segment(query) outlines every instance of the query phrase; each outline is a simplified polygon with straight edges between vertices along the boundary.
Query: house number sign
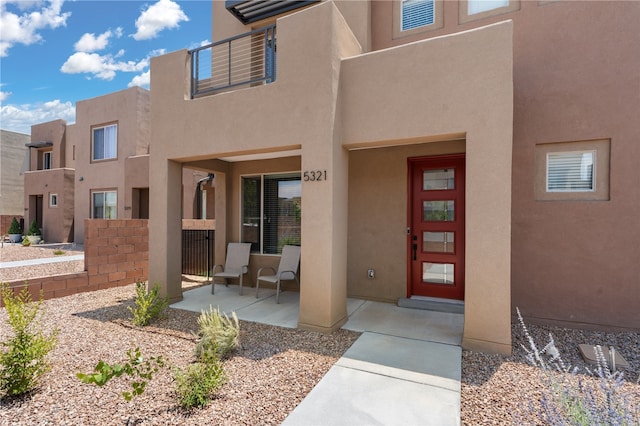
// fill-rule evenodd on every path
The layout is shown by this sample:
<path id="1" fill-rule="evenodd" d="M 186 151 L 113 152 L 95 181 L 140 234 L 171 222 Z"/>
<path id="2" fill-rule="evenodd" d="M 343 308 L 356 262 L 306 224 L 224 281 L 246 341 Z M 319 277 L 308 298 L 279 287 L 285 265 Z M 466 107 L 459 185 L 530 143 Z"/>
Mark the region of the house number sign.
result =
<path id="1" fill-rule="evenodd" d="M 325 170 L 313 170 L 309 171 L 304 171 L 303 174 L 303 180 L 306 182 L 315 182 L 326 181 L 327 179 L 327 171 Z"/>

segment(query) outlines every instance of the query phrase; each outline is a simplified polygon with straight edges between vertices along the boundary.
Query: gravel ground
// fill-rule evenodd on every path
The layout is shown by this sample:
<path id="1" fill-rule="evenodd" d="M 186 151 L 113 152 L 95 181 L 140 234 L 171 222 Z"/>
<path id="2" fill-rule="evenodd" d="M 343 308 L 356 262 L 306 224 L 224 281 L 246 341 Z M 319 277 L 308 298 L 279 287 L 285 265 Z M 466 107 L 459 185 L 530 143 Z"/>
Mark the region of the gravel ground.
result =
<path id="1" fill-rule="evenodd" d="M 241 321 L 241 348 L 223 365 L 229 381 L 206 408 L 187 412 L 178 407 L 173 391 L 172 374 L 168 369 L 160 372 L 148 386 L 144 394 L 127 403 L 118 394 L 128 388 L 125 378 L 116 379 L 102 388 L 81 383 L 74 375 L 78 372 L 90 372 L 100 358 L 109 362 L 125 361 L 127 349 L 139 346 L 144 356 L 163 355 L 174 366 L 183 367 L 192 362 L 195 342 L 192 332 L 196 331 L 198 314 L 170 308 L 166 318 L 148 327 L 140 328 L 130 325 L 128 307 L 134 304 L 134 285 L 45 301 L 46 318 L 45 329 L 60 329 L 58 346 L 50 356 L 53 369 L 43 378 L 41 388 L 30 397 L 19 399 L 0 398 L 0 424 L 23 425 L 125 425 L 129 424 L 152 425 L 168 424 L 195 425 L 209 423 L 229 425 L 258 425 L 279 424 L 287 416 L 354 341 L 359 334 L 342 330 L 330 335 L 275 327 Z M 463 425 L 544 424 L 537 416 L 545 378 L 539 369 L 528 365 L 521 345 L 527 343 L 518 324 L 513 325 L 514 352 L 510 357 L 463 351 L 462 360 L 461 418 Z M 613 345 L 632 366 L 625 374 L 627 380 L 622 389 L 634 407 L 640 407 L 640 333 L 623 332 L 605 333 L 545 326 L 528 325 L 529 331 L 539 347 L 544 347 L 551 332 L 564 360 L 584 372 L 586 365 L 577 351 L 580 343 Z M 52 249 L 9 247 L 0 248 L 0 262 L 27 258 L 52 257 Z M 60 273 L 77 271 L 75 261 L 46 265 Z M 0 341 L 9 335 L 5 310 L 0 309 Z M 201 285 L 196 278 L 185 280 L 185 287 Z M 583 374 L 578 374 L 584 381 L 598 386 L 598 382 Z M 66 249 L 66 255 L 78 254 Z M 560 380 L 570 375 L 556 375 Z"/>
<path id="2" fill-rule="evenodd" d="M 74 245 L 70 244 L 62 244 L 55 248 L 50 247 L 34 246 L 24 247 L 19 244 L 8 244 L 6 243 L 0 246 L 0 262 L 8 262 L 20 260 L 27 260 L 41 258 L 58 258 L 83 254 L 84 252 L 76 249 Z M 80 272 L 84 270 L 84 260 L 80 260 L 39 265 L 34 265 L 27 267 L 22 267 L 0 268 L 0 282 L 7 282 L 16 280 L 29 279 L 75 272 Z M 61 251 L 65 252 L 62 254 L 55 254 Z"/>

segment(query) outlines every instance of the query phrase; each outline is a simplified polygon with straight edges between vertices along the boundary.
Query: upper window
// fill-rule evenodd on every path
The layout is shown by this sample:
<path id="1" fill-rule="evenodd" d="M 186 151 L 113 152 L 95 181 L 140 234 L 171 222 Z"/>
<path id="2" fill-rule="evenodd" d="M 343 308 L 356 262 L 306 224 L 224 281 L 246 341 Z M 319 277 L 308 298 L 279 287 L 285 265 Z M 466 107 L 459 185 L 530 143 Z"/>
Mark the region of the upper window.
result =
<path id="1" fill-rule="evenodd" d="M 267 254 L 281 254 L 283 245 L 300 245 L 301 239 L 301 176 L 299 172 L 292 174 L 283 174 L 242 177 L 242 218 L 241 241 L 252 243 L 252 251 Z"/>
<path id="2" fill-rule="evenodd" d="M 435 0 L 402 0 L 401 5 L 402 12 L 401 15 L 401 30 L 405 31 L 424 26 L 433 24 L 435 21 Z"/>
<path id="3" fill-rule="evenodd" d="M 92 218 L 97 219 L 117 219 L 117 191 L 97 191 L 92 193 Z"/>
<path id="4" fill-rule="evenodd" d="M 459 6 L 459 21 L 462 23 L 515 11 L 520 10 L 520 0 L 461 0 Z"/>
<path id="5" fill-rule="evenodd" d="M 536 200 L 609 200 L 609 172 L 610 140 L 600 140 L 541 144 L 536 146 Z"/>
<path id="6" fill-rule="evenodd" d="M 50 151 L 48 151 L 43 153 L 43 170 L 48 170 L 52 168 L 52 152 Z"/>
<path id="7" fill-rule="evenodd" d="M 115 159 L 117 156 L 117 124 L 93 128 L 92 155 L 92 160 L 96 160 Z"/>
<path id="8" fill-rule="evenodd" d="M 442 28 L 444 22 L 443 17 L 443 13 L 442 0 L 399 0 L 394 2 L 393 9 L 393 37 L 397 38 L 438 28 Z"/>

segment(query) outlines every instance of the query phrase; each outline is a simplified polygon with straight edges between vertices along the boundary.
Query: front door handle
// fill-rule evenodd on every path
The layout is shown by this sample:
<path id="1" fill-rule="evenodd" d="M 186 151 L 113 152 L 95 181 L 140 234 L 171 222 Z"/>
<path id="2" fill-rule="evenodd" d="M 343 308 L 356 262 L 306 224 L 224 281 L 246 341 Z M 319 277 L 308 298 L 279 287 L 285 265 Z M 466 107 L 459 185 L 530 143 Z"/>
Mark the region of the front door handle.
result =
<path id="1" fill-rule="evenodd" d="M 418 245 L 414 243 L 413 245 L 412 243 L 413 255 L 413 261 L 416 261 L 417 259 L 417 251 Z"/>

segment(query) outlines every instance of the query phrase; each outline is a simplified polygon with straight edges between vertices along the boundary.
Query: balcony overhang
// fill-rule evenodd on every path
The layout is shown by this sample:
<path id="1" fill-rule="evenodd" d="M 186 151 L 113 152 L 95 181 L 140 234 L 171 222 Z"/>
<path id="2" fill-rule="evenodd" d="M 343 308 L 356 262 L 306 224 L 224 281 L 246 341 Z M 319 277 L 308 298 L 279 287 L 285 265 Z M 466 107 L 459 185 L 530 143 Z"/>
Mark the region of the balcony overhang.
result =
<path id="1" fill-rule="evenodd" d="M 230 12 L 245 25 L 251 23 L 268 18 L 315 3 L 318 3 L 320 0 L 231 0 L 226 0 L 225 5 L 226 9 Z"/>
<path id="2" fill-rule="evenodd" d="M 32 142 L 24 145 L 27 147 L 30 148 L 42 148 L 49 147 L 53 146 L 53 142 L 49 141 L 38 141 L 36 142 Z"/>

